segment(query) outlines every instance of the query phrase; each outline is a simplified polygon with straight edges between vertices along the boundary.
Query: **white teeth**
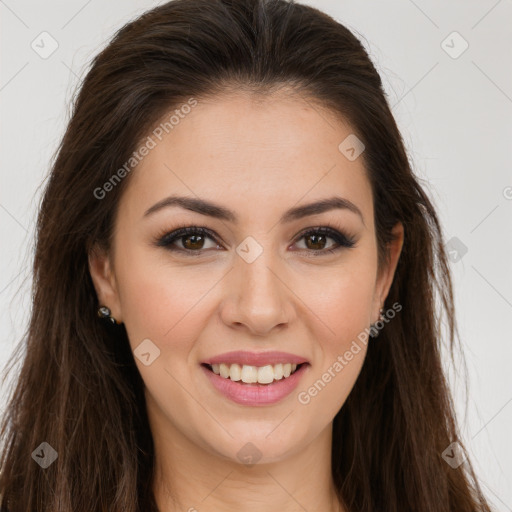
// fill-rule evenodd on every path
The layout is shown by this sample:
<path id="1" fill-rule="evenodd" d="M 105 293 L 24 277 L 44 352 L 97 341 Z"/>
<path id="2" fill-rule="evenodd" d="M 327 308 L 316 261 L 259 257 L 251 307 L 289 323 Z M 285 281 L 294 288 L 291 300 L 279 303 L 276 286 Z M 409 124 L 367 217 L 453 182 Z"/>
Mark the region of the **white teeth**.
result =
<path id="1" fill-rule="evenodd" d="M 241 381 L 248 384 L 253 383 L 267 384 L 271 383 L 275 380 L 280 380 L 289 377 L 296 369 L 298 365 L 289 363 L 284 364 L 280 363 L 275 365 L 267 365 L 259 367 L 248 365 L 240 365 L 235 363 L 230 365 L 221 363 L 219 364 L 212 364 L 211 366 L 214 373 L 224 378 L 229 378 L 233 381 Z"/>
<path id="2" fill-rule="evenodd" d="M 283 365 L 281 364 L 277 364 L 273 366 L 274 374 L 274 379 L 279 380 L 283 378 Z"/>
<path id="3" fill-rule="evenodd" d="M 230 373 L 229 377 L 234 381 L 240 381 L 241 379 L 241 375 L 242 367 L 238 364 L 234 363 L 236 364 L 231 364 L 230 369 Z"/>
<path id="4" fill-rule="evenodd" d="M 257 378 L 258 383 L 265 384 L 267 384 L 273 382 L 274 378 L 274 373 L 273 368 L 271 365 L 268 365 L 261 367 L 258 369 Z"/>
<path id="5" fill-rule="evenodd" d="M 241 371 L 241 380 L 245 383 L 256 383 L 258 380 L 258 371 L 257 367 L 253 366 L 251 366 L 243 365 Z"/>
<path id="6" fill-rule="evenodd" d="M 220 364 L 219 371 L 220 369 L 220 375 L 225 378 L 229 378 L 230 374 L 230 368 L 225 364 Z"/>

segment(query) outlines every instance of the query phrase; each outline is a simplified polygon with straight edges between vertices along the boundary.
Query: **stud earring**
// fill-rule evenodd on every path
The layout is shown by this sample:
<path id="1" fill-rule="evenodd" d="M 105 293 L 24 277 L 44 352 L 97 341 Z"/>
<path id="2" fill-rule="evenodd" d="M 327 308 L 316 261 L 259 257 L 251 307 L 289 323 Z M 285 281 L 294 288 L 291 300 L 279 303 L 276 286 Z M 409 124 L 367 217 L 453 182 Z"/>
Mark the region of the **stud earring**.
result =
<path id="1" fill-rule="evenodd" d="M 115 318 L 111 316 L 111 311 L 108 307 L 104 306 L 100 306 L 97 311 L 99 317 L 108 320 L 113 324 L 121 324 Z"/>
<path id="2" fill-rule="evenodd" d="M 380 310 L 379 320 L 378 318 L 377 322 L 371 324 L 370 327 L 370 331 L 369 336 L 373 338 L 377 338 L 380 333 L 380 330 L 383 326 L 379 328 L 377 325 L 380 321 L 380 323 L 384 322 L 385 317 L 383 313 L 384 309 L 382 307 Z"/>

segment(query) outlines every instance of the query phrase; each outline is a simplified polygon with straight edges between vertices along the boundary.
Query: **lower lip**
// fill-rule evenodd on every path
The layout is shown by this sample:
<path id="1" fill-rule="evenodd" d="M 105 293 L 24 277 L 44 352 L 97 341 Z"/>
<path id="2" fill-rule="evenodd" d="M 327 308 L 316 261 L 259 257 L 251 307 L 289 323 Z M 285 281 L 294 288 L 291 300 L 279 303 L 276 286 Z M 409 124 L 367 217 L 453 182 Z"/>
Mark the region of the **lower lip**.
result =
<path id="1" fill-rule="evenodd" d="M 205 366 L 200 365 L 207 377 L 216 389 L 229 399 L 241 405 L 256 406 L 268 405 L 276 403 L 288 396 L 298 385 L 309 364 L 304 364 L 288 377 L 269 384 L 258 384 L 260 383 L 249 384 L 241 383 L 241 381 L 234 381 L 216 374 Z"/>

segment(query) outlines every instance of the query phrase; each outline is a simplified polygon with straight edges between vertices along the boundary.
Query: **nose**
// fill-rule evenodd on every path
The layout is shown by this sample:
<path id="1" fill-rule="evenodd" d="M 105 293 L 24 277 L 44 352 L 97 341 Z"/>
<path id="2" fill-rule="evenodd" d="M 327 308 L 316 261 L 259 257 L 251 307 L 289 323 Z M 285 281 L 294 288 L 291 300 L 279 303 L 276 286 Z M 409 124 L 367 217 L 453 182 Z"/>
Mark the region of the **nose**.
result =
<path id="1" fill-rule="evenodd" d="M 242 258 L 237 256 L 234 265 L 225 284 L 225 297 L 222 304 L 221 317 L 224 323 L 231 328 L 246 331 L 255 336 L 267 336 L 274 330 L 282 330 L 289 324 L 294 313 L 293 300 L 293 293 L 286 284 L 285 273 L 281 265 L 277 264 L 277 259 L 271 255 L 271 251 L 267 248 L 255 261 L 248 263 Z"/>

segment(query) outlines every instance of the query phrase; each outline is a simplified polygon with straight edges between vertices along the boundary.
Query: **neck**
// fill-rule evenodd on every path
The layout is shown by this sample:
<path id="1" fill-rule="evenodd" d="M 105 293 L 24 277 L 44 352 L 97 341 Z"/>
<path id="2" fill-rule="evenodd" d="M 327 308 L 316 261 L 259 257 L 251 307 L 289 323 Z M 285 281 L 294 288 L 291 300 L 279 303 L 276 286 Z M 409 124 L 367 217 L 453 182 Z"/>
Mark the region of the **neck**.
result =
<path id="1" fill-rule="evenodd" d="M 261 464 L 247 465 L 216 453 L 211 449 L 200 447 L 173 429 L 165 439 L 155 439 L 155 476 L 153 488 L 160 512 L 219 512 L 231 512 L 243 510 L 247 512 L 295 512 L 299 510 L 330 512 L 345 512 L 337 498 L 331 472 L 332 423 L 327 428 L 304 448 L 277 461 Z"/>

